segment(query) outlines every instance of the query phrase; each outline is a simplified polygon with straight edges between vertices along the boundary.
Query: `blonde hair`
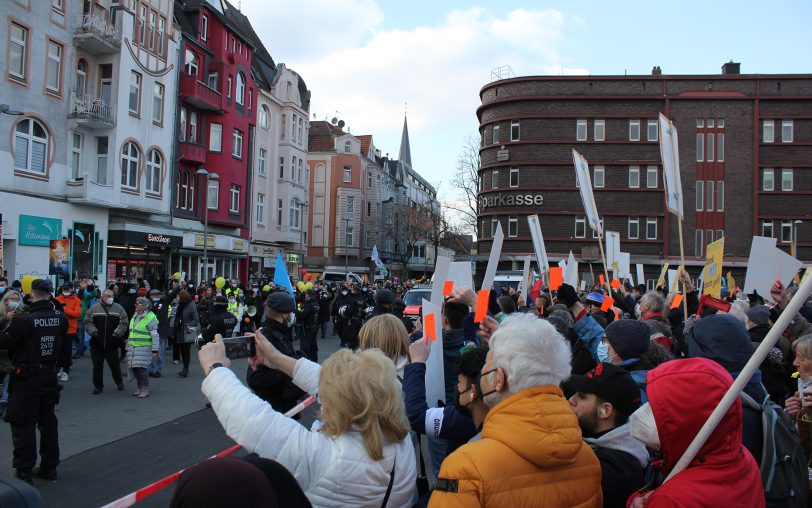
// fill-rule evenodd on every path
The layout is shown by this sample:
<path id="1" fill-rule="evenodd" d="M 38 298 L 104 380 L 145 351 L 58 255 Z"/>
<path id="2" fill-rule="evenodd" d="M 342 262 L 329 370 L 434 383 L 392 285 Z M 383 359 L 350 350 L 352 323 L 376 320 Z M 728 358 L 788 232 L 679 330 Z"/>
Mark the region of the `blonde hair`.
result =
<path id="1" fill-rule="evenodd" d="M 392 314 L 384 314 L 372 318 L 363 325 L 359 333 L 359 349 L 364 350 L 375 348 L 380 350 L 395 363 L 402 357 L 408 357 L 409 345 L 408 333 L 402 321 Z"/>
<path id="2" fill-rule="evenodd" d="M 361 433 L 365 450 L 372 460 L 377 461 L 383 459 L 383 448 L 386 443 L 398 443 L 408 435 L 409 426 L 400 385 L 396 380 L 394 364 L 379 349 L 352 351 L 342 348 L 325 361 L 320 372 L 319 392 L 322 399 L 322 432 L 331 436 L 338 437 L 352 428 Z"/>
<path id="3" fill-rule="evenodd" d="M 22 302 L 22 298 L 20 294 L 15 291 L 7 288 L 5 292 L 0 300 L 0 322 L 5 322 L 7 319 L 6 314 L 7 316 L 6 302 L 16 296 L 16 300 Z"/>

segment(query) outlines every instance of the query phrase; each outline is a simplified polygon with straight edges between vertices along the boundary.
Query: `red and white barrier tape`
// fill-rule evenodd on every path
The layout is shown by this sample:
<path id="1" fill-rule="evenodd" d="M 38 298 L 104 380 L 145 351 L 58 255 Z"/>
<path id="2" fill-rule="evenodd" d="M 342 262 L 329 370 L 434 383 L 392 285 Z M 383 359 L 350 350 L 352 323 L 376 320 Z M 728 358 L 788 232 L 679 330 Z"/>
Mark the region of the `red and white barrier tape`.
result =
<path id="1" fill-rule="evenodd" d="M 134 505 L 174 484 L 185 469 L 183 469 L 170 475 L 140 489 L 101 507 L 104 508 L 126 508 Z M 299 413 L 317 401 L 314 396 L 309 396 L 283 415 L 287 417 L 292 417 Z M 241 445 L 237 444 L 210 457 L 205 460 L 227 456 L 234 453 L 240 449 Z"/>

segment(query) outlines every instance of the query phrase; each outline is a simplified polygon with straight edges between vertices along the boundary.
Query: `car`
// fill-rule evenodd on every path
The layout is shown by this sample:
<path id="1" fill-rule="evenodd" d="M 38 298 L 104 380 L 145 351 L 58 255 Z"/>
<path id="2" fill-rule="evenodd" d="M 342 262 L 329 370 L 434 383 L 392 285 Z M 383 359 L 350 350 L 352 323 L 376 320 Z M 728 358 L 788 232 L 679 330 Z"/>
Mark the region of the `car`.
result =
<path id="1" fill-rule="evenodd" d="M 421 288 L 419 289 L 411 289 L 405 294 L 403 299 L 406 306 L 404 313 L 404 316 L 412 320 L 413 322 L 422 316 L 422 299 L 430 300 L 431 296 L 431 288 Z"/>

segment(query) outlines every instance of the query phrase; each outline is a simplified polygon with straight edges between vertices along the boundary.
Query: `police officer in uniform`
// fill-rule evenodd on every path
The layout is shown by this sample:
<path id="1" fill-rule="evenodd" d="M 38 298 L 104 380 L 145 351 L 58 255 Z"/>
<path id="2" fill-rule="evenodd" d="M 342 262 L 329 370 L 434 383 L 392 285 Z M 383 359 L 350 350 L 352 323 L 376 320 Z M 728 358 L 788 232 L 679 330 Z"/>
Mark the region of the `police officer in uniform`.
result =
<path id="1" fill-rule="evenodd" d="M 67 335 L 68 325 L 67 317 L 57 309 L 50 300 L 53 289 L 48 279 L 33 280 L 29 303 L 30 313 L 14 318 L 0 339 L 0 349 L 9 349 L 12 359 L 13 367 L 8 404 L 4 419 L 11 424 L 12 439 L 14 448 L 12 464 L 19 479 L 32 484 L 32 476 L 56 481 L 59 461 L 58 424 L 54 409 L 59 400 L 59 388 L 56 365 L 61 346 Z M 40 467 L 34 472 L 37 452 L 36 430 L 38 426 L 40 431 Z"/>
<path id="2" fill-rule="evenodd" d="M 304 292 L 304 297 L 301 310 L 296 313 L 298 322 L 302 324 L 302 335 L 300 341 L 300 349 L 305 357 L 316 363 L 318 362 L 318 353 L 317 336 L 319 328 L 319 311 L 320 309 L 316 293 L 313 289 L 309 289 Z"/>
<path id="3" fill-rule="evenodd" d="M 341 346 L 344 347 L 343 335 L 346 322 L 346 320 L 339 312 L 341 308 L 351 303 L 352 299 L 349 292 L 349 288 L 344 284 L 342 284 L 337 292 L 336 298 L 333 303 L 332 314 L 334 317 L 334 334 L 339 336 L 341 338 Z"/>
<path id="4" fill-rule="evenodd" d="M 203 330 L 202 335 L 204 343 L 212 342 L 216 334 L 219 334 L 225 338 L 231 337 L 238 321 L 236 316 L 228 310 L 228 300 L 225 296 L 219 295 L 213 298 L 213 305 L 209 320 L 208 326 Z"/>
<path id="5" fill-rule="evenodd" d="M 382 288 L 375 293 L 374 300 L 374 306 L 371 312 L 367 316 L 364 321 L 365 322 L 374 317 L 385 314 L 393 314 L 393 305 L 396 299 L 394 293 L 388 289 Z"/>
<path id="6" fill-rule="evenodd" d="M 339 310 L 339 314 L 344 320 L 343 332 L 341 336 L 341 346 L 353 349 L 357 349 L 359 340 L 358 335 L 360 331 L 368 304 L 367 300 L 357 285 L 353 285 L 349 303 L 343 306 Z"/>

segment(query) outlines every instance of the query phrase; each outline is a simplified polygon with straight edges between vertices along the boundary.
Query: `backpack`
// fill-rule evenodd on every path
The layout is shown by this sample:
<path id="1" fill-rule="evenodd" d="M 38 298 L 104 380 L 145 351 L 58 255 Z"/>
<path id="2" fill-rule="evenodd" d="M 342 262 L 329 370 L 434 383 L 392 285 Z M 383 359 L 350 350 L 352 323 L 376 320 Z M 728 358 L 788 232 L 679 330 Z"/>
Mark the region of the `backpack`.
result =
<path id="1" fill-rule="evenodd" d="M 761 404 L 742 391 L 740 397 L 744 406 L 752 410 L 761 412 L 763 428 L 763 449 L 760 467 L 767 506 L 779 506 L 806 507 L 809 490 L 808 470 L 796 425 L 792 418 L 779 406 L 767 396 Z"/>

